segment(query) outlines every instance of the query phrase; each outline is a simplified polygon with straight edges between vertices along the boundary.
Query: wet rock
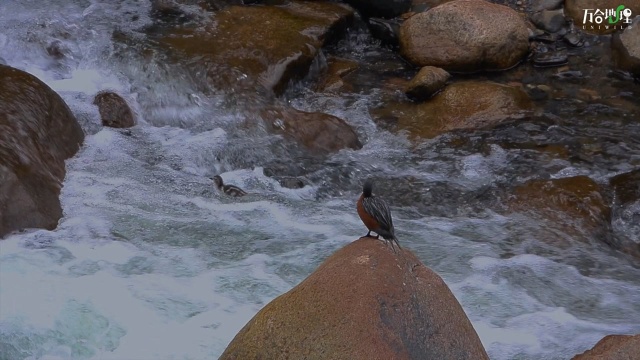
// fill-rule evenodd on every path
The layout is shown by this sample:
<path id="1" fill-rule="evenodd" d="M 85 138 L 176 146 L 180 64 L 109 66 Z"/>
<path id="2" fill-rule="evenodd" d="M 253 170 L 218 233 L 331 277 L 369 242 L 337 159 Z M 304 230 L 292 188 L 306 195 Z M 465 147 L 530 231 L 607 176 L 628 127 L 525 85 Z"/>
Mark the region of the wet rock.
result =
<path id="1" fill-rule="evenodd" d="M 559 9 L 562 5 L 564 0 L 535 0 L 533 1 L 532 2 L 532 10 L 535 12 L 546 10 L 552 10 Z"/>
<path id="2" fill-rule="evenodd" d="M 284 356 L 293 359 L 313 358 L 336 359 L 489 359 L 476 333 L 462 308 L 440 276 L 425 266 L 407 249 L 396 255 L 381 241 L 369 238 L 361 238 L 339 250 L 331 256 L 300 284 L 267 305 L 239 332 L 221 356 L 220 360 L 239 359 L 275 359 Z"/>
<path id="3" fill-rule="evenodd" d="M 408 11 L 411 6 L 411 0 L 346 0 L 346 3 L 352 6 L 362 15 L 366 18 L 372 17 L 387 18 L 394 18 Z"/>
<path id="4" fill-rule="evenodd" d="M 455 0 L 441 5 L 422 13 L 417 14 L 404 22 L 400 29 L 400 46 L 402 55 L 417 66 L 433 66 L 440 67 L 448 71 L 469 72 L 484 70 L 498 70 L 510 68 L 522 60 L 529 49 L 529 32 L 525 22 L 518 13 L 508 7 L 477 0 Z"/>
<path id="5" fill-rule="evenodd" d="M 546 10 L 534 13 L 531 17 L 531 21 L 539 28 L 553 33 L 557 32 L 561 30 L 565 24 L 565 20 L 563 10 L 559 9 L 560 10 Z"/>
<path id="6" fill-rule="evenodd" d="M 276 179 L 280 185 L 281 186 L 285 188 L 294 189 L 299 189 L 304 187 L 305 186 L 304 182 L 300 179 L 296 177 L 288 177 L 284 176 L 286 177 L 276 177 Z"/>
<path id="7" fill-rule="evenodd" d="M 603 12 L 606 10 L 616 10 L 619 5 L 623 4 L 632 11 L 632 16 L 640 14 L 640 0 L 631 0 L 622 2 L 617 0 L 565 0 L 564 10 L 566 15 L 573 20 L 574 25 L 580 30 L 597 34 L 604 34 L 611 33 L 618 30 L 622 27 L 629 26 L 622 19 L 614 24 L 609 24 L 608 19 L 602 19 L 600 25 L 596 21 L 596 16 L 593 17 L 593 22 L 590 22 L 591 18 L 591 14 L 598 10 Z M 587 14 L 587 22 L 584 22 L 585 14 L 585 9 L 594 9 Z"/>
<path id="8" fill-rule="evenodd" d="M 400 23 L 396 20 L 390 20 L 378 18 L 370 18 L 368 21 L 368 26 L 371 33 L 373 37 L 381 41 L 383 45 L 388 45 L 396 48 L 399 44 L 398 35 L 400 27 Z"/>
<path id="9" fill-rule="evenodd" d="M 469 130 L 494 126 L 509 119 L 516 119 L 525 116 L 533 106 L 526 93 L 519 88 L 488 82 L 460 82 L 448 85 L 439 93 L 428 101 L 419 104 L 409 103 L 396 103 L 372 111 L 372 115 L 376 118 L 395 118 L 399 129 L 408 130 L 411 135 L 416 137 L 431 138 L 446 132 L 461 129 Z"/>
<path id="10" fill-rule="evenodd" d="M 584 45 L 585 41 L 584 37 L 578 32 L 574 31 L 568 33 L 562 38 L 565 42 L 573 47 L 581 47 Z"/>
<path id="11" fill-rule="evenodd" d="M 614 190 L 617 204 L 623 205 L 635 202 L 640 200 L 640 168 L 630 172 L 617 175 L 611 178 L 609 182 Z"/>
<path id="12" fill-rule="evenodd" d="M 630 72 L 636 76 L 640 76 L 640 16 L 635 19 L 632 26 L 626 29 L 621 33 L 614 34 L 612 39 L 613 57 L 616 66 L 623 70 Z"/>
<path id="13" fill-rule="evenodd" d="M 609 234 L 611 217 L 611 209 L 605 201 L 602 187 L 587 176 L 576 176 L 566 178 L 543 180 L 531 180 L 515 188 L 507 204 L 511 211 L 525 212 L 536 218 L 543 219 L 550 227 L 554 227 L 570 235 L 571 239 L 589 242 L 593 237 L 603 241 L 613 248 L 620 249 L 619 244 L 613 244 Z M 539 240 L 552 242 L 556 246 L 564 248 L 568 246 L 567 240 L 557 236 L 549 238 L 540 235 Z"/>
<path id="14" fill-rule="evenodd" d="M 176 51 L 184 58 L 183 62 L 208 80 L 215 88 L 234 91 L 262 92 L 263 88 L 281 95 L 292 80 L 300 79 L 306 75 L 320 48 L 329 40 L 343 33 L 353 16 L 353 10 L 343 5 L 325 2 L 301 2 L 293 1 L 283 6 L 232 6 L 216 14 L 213 22 L 207 26 L 173 27 L 170 33 L 162 35 L 158 42 L 167 46 L 170 52 Z M 202 74 L 202 69 L 207 69 L 206 74 Z"/>
<path id="15" fill-rule="evenodd" d="M 335 92 L 343 90 L 344 91 L 353 91 L 352 87 L 347 83 L 345 83 L 344 78 L 349 74 L 356 70 L 359 66 L 356 61 L 337 57 L 329 57 L 327 60 L 327 70 L 325 74 L 318 82 L 316 86 L 316 91 Z"/>
<path id="16" fill-rule="evenodd" d="M 133 127 L 135 124 L 133 113 L 125 100 L 119 95 L 109 91 L 97 93 L 94 99 L 93 104 L 98 106 L 101 119 L 103 126 L 106 126 L 116 128 L 126 128 Z"/>
<path id="17" fill-rule="evenodd" d="M 13 231 L 25 228 L 39 228 L 54 229 L 62 215 L 61 205 L 58 197 L 65 174 L 65 160 L 77 152 L 83 141 L 84 133 L 68 107 L 59 95 L 37 78 L 25 72 L 0 64 L 0 237 Z"/>
<path id="18" fill-rule="evenodd" d="M 572 360 L 604 360 L 639 359 L 638 354 L 640 354 L 640 335 L 608 335 L 599 341 L 593 348 L 573 357 Z"/>
<path id="19" fill-rule="evenodd" d="M 405 90 L 406 95 L 410 98 L 419 101 L 428 99 L 445 86 L 450 77 L 449 73 L 442 69 L 437 67 L 425 66 L 418 73 L 411 81 Z"/>
<path id="20" fill-rule="evenodd" d="M 566 50 L 560 50 L 556 51 L 552 51 L 536 53 L 533 58 L 533 63 L 535 67 L 553 67 L 560 66 L 564 65 L 568 63 L 568 55 Z"/>
<path id="21" fill-rule="evenodd" d="M 48 44 L 46 48 L 47 54 L 53 58 L 53 59 L 60 60 L 68 56 L 71 52 L 69 48 L 59 40 L 53 40 Z"/>
<path id="22" fill-rule="evenodd" d="M 558 35 L 554 34 L 547 33 L 541 30 L 537 30 L 541 32 L 539 33 L 534 33 L 533 36 L 529 36 L 531 40 L 540 42 L 545 43 L 553 43 L 557 41 L 557 36 Z"/>
<path id="23" fill-rule="evenodd" d="M 283 109 L 273 108 L 262 110 L 262 117 L 271 126 L 273 130 L 281 132 L 294 139 L 314 153 L 320 155 L 338 151 L 345 148 L 358 149 L 363 147 L 353 129 L 343 120 L 337 117 L 327 114 L 316 112 L 312 113 L 300 111 L 292 108 Z"/>

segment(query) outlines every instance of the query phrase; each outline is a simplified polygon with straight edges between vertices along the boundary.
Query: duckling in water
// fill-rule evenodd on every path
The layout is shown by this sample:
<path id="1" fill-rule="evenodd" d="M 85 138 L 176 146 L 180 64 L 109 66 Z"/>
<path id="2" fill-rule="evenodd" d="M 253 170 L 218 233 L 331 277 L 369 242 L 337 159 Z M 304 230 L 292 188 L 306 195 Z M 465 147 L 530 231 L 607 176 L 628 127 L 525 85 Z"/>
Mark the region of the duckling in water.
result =
<path id="1" fill-rule="evenodd" d="M 226 185 L 223 183 L 223 179 L 218 175 L 217 175 L 209 179 L 213 180 L 217 188 L 221 191 L 227 195 L 236 197 L 243 196 L 247 194 L 245 191 L 238 187 L 233 185 Z"/>

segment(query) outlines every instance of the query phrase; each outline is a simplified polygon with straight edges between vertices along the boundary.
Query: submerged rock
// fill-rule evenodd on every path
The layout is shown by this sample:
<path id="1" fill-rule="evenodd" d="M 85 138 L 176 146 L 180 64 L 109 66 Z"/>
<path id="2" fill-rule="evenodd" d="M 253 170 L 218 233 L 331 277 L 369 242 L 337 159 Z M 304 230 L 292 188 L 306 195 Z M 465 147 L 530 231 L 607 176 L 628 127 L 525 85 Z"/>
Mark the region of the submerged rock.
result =
<path id="1" fill-rule="evenodd" d="M 109 91 L 107 91 L 98 93 L 94 99 L 93 104 L 98 106 L 102 123 L 105 126 L 116 128 L 128 128 L 134 126 L 135 124 L 133 113 L 125 100 L 119 95 Z"/>
<path id="2" fill-rule="evenodd" d="M 282 109 L 274 108 L 270 108 L 262 111 L 262 118 L 269 123 L 273 130 L 282 132 L 286 135 L 294 139 L 314 153 L 320 155 L 338 151 L 345 148 L 358 149 L 363 148 L 354 130 L 343 120 L 337 117 L 327 114 L 316 112 L 311 113 L 297 110 L 292 108 Z"/>
<path id="3" fill-rule="evenodd" d="M 380 109 L 373 110 L 373 116 L 377 118 L 397 119 L 398 128 L 402 130 L 408 130 L 411 135 L 426 138 L 431 138 L 446 132 L 459 129 L 476 129 L 494 126 L 508 119 L 520 118 L 527 114 L 532 106 L 531 101 L 526 93 L 519 88 L 488 82 L 470 82 L 451 83 L 439 93 L 428 101 L 419 104 L 409 103 L 396 103 Z"/>
<path id="4" fill-rule="evenodd" d="M 405 90 L 405 94 L 410 98 L 416 100 L 426 100 L 442 89 L 446 84 L 450 77 L 450 74 L 443 69 L 429 66 L 424 66 L 410 82 Z"/>
<path id="5" fill-rule="evenodd" d="M 489 359 L 464 310 L 439 275 L 425 266 L 408 249 L 396 254 L 381 241 L 370 238 L 362 238 L 339 250 L 322 263 L 316 271 L 294 288 L 266 305 L 236 336 L 219 359 L 275 359 L 284 357 L 294 359 L 453 359 Z"/>
<path id="6" fill-rule="evenodd" d="M 608 335 L 599 341 L 593 348 L 573 357 L 572 360 L 616 360 L 627 359 L 631 360 L 640 358 L 640 335 Z"/>
<path id="7" fill-rule="evenodd" d="M 402 55 L 415 65 L 440 67 L 448 71 L 471 72 L 486 70 L 498 70 L 510 68 L 523 59 L 529 49 L 529 31 L 523 18 L 515 11 L 507 7 L 479 0 L 455 0 L 438 6 L 425 12 L 414 15 L 405 21 L 400 28 L 400 46 Z"/>
<path id="8" fill-rule="evenodd" d="M 616 66 L 623 70 L 628 71 L 635 75 L 640 77 L 640 17 L 637 17 L 633 24 L 635 25 L 628 28 L 621 33 L 615 34 L 612 39 L 613 57 Z"/>
<path id="9" fill-rule="evenodd" d="M 292 80 L 303 78 L 308 72 L 315 57 L 326 41 L 342 33 L 353 16 L 353 10 L 345 5 L 325 2 L 307 2 L 293 1 L 282 6 L 232 6 L 217 13 L 209 26 L 173 27 L 169 34 L 164 34 L 158 41 L 169 46 L 169 51 L 178 51 L 184 58 L 185 65 L 190 65 L 213 86 L 219 89 L 229 91 L 255 91 L 262 87 L 281 95 Z"/>
<path id="10" fill-rule="evenodd" d="M 39 228 L 54 229 L 62 215 L 62 209 L 58 198 L 65 175 L 65 160 L 76 153 L 84 140 L 84 133 L 70 110 L 61 97 L 44 83 L 32 75 L 11 67 L 0 65 L 0 237 L 13 231 L 25 228 Z"/>
<path id="11" fill-rule="evenodd" d="M 358 69 L 359 65 L 356 61 L 337 57 L 329 57 L 327 60 L 327 68 L 326 72 L 317 83 L 316 88 L 317 91 L 335 92 L 344 91 L 352 91 L 353 87 L 349 84 L 345 82 L 344 78 L 349 74 Z"/>
<path id="12" fill-rule="evenodd" d="M 512 211 L 527 213 L 533 217 L 543 220 L 550 230 L 550 234 L 538 234 L 537 239 L 559 248 L 567 248 L 571 246 L 573 241 L 585 243 L 604 243 L 611 248 L 637 256 L 640 255 L 635 244 L 620 242 L 611 235 L 611 208 L 605 200 L 603 188 L 589 177 L 585 176 L 575 176 L 566 178 L 543 180 L 532 180 L 516 187 L 507 203 L 508 208 Z M 553 229 L 558 230 L 570 236 L 559 236 Z"/>

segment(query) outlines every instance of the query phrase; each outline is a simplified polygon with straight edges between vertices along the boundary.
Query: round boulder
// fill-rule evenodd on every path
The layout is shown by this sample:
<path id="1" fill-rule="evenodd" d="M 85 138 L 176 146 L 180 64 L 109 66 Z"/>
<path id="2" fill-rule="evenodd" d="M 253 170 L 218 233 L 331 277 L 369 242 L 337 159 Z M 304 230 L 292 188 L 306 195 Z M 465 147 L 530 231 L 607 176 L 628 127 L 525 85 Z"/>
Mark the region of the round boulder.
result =
<path id="1" fill-rule="evenodd" d="M 515 11 L 508 7 L 479 0 L 455 0 L 438 6 L 425 12 L 416 14 L 404 22 L 400 29 L 400 46 L 402 55 L 417 66 L 433 66 L 456 72 L 472 72 L 484 70 L 500 70 L 510 68 L 522 60 L 529 50 L 529 32 L 524 19 Z"/>
<path id="2" fill-rule="evenodd" d="M 65 160 L 77 152 L 84 139 L 84 133 L 68 107 L 59 95 L 36 77 L 23 71 L 0 64 L 0 237 L 16 230 L 27 228 L 39 228 L 54 229 L 62 215 L 61 205 L 58 197 L 65 174 Z"/>
<path id="3" fill-rule="evenodd" d="M 442 360 L 489 359 L 472 325 L 461 306 L 439 275 L 425 266 L 407 248 L 397 254 L 381 241 L 371 238 L 362 238 L 335 252 L 307 278 L 293 289 L 270 302 L 239 332 L 221 356 L 220 360 L 239 359 L 367 359 L 437 359 Z"/>

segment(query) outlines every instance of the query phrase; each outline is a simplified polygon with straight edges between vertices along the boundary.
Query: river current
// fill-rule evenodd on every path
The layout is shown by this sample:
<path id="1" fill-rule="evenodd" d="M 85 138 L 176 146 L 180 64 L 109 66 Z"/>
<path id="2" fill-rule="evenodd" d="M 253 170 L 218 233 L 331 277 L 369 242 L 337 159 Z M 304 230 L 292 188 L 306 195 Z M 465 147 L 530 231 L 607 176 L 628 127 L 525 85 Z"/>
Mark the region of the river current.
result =
<path id="1" fill-rule="evenodd" d="M 344 150 L 314 166 L 303 189 L 287 189 L 265 174 L 268 164 L 292 161 L 285 151 L 272 151 L 282 139 L 274 135 L 244 131 L 238 125 L 250 107 L 198 91 L 200 85 L 177 67 L 150 62 L 118 50 L 112 39 L 113 30 L 134 32 L 151 22 L 147 2 L 116 0 L 2 0 L 0 7 L 0 55 L 7 64 L 34 74 L 63 96 L 87 134 L 83 148 L 69 161 L 61 197 L 64 214 L 56 231 L 32 230 L 0 240 L 0 359 L 216 359 L 239 330 L 263 305 L 300 282 L 334 251 L 366 233 L 354 209 L 363 178 L 375 175 L 381 187 L 394 188 L 398 194 L 414 191 L 425 204 L 404 203 L 392 206 L 400 243 L 443 277 L 463 306 L 492 359 L 566 359 L 589 348 L 607 334 L 640 333 L 640 269 L 618 253 L 591 248 L 582 252 L 536 251 L 536 235 L 545 225 L 518 213 L 510 217 L 481 206 L 495 184 L 547 173 L 556 178 L 584 174 L 600 182 L 639 163 L 640 143 L 631 141 L 614 169 L 595 161 L 583 166 L 493 144 L 479 152 L 468 149 L 450 149 L 442 138 L 415 145 L 403 134 L 391 132 L 373 123 L 368 109 L 381 101 L 376 88 L 341 98 L 317 94 L 300 85 L 285 96 L 296 109 L 329 113 L 345 119 L 358 133 L 365 147 L 359 150 Z M 93 97 L 96 92 L 109 88 L 124 95 L 137 113 L 139 125 L 128 131 L 101 127 Z M 386 55 L 364 32 L 349 36 L 336 51 L 362 58 Z M 616 126 L 582 127 L 577 136 L 640 136 L 638 123 L 618 122 Z M 251 193 L 238 201 L 216 193 L 208 177 L 217 174 Z M 635 237 L 640 232 L 630 224 L 619 219 L 616 229 Z M 54 60 L 46 50 L 54 41 L 65 56 Z"/>

